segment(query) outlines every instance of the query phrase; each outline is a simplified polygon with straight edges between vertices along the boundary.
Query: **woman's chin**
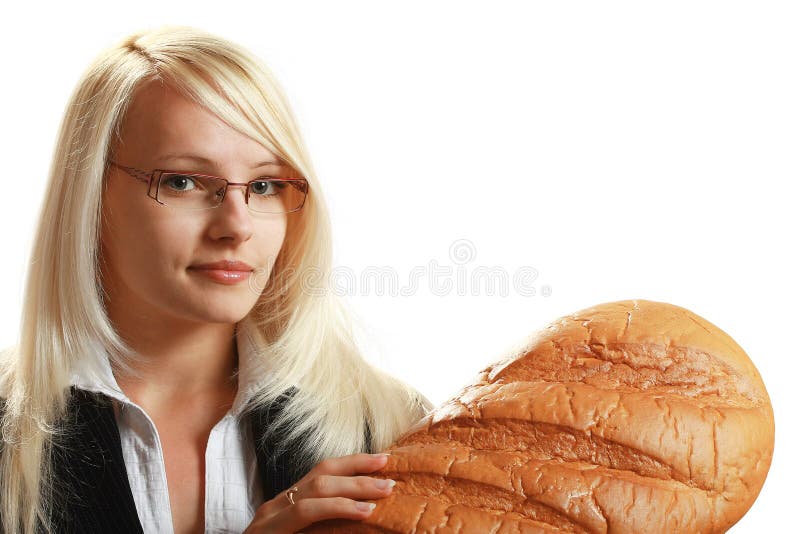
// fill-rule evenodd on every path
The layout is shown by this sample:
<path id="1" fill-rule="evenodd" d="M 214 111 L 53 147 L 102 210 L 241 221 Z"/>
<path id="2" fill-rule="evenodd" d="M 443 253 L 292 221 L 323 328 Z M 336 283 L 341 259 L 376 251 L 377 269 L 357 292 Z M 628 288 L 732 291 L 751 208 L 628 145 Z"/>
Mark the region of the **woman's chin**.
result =
<path id="1" fill-rule="evenodd" d="M 211 302 L 206 298 L 204 302 L 187 303 L 182 310 L 174 310 L 181 316 L 197 322 L 210 323 L 221 323 L 232 324 L 240 321 L 247 316 L 250 311 L 255 304 L 255 299 L 244 302 L 241 296 L 236 299 L 231 298 L 227 299 L 222 297 Z"/>

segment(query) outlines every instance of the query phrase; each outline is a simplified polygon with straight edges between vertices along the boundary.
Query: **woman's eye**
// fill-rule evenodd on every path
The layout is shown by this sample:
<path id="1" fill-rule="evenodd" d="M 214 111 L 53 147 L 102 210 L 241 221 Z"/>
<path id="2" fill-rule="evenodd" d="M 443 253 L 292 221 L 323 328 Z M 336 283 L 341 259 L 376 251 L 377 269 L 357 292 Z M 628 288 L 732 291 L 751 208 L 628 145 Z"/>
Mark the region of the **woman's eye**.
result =
<path id="1" fill-rule="evenodd" d="M 277 184 L 272 181 L 257 181 L 251 183 L 251 191 L 258 195 L 267 196 L 276 194 L 279 187 Z"/>
<path id="2" fill-rule="evenodd" d="M 184 175 L 170 175 L 165 182 L 170 188 L 176 191 L 187 191 L 191 190 L 195 188 L 195 183 L 194 179 L 188 176 Z"/>

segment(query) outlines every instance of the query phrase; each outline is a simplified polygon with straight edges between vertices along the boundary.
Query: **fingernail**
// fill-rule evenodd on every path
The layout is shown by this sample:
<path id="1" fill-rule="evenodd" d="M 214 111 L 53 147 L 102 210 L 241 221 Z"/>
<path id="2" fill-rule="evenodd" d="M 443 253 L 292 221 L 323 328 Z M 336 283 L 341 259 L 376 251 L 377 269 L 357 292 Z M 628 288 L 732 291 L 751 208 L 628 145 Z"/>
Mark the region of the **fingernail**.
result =
<path id="1" fill-rule="evenodd" d="M 390 453 L 377 453 L 375 454 L 370 455 L 377 458 L 387 457 L 390 456 Z"/>
<path id="2" fill-rule="evenodd" d="M 396 483 L 394 480 L 388 479 L 380 479 L 375 481 L 375 484 L 377 488 L 381 489 L 385 489 L 394 487 Z"/>
<path id="3" fill-rule="evenodd" d="M 356 505 L 357 510 L 361 512 L 371 511 L 375 508 L 376 504 L 374 503 L 361 502 L 357 502 Z"/>

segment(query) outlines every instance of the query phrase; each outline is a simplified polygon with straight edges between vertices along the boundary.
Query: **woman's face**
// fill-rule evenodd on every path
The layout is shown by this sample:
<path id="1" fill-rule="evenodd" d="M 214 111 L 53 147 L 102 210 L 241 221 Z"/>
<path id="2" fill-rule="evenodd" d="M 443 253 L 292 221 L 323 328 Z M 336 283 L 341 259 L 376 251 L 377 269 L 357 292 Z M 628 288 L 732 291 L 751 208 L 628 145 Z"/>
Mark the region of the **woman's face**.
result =
<path id="1" fill-rule="evenodd" d="M 103 195 L 101 242 L 101 270 L 112 313 L 135 314 L 159 320 L 229 323 L 238 322 L 252 309 L 268 280 L 271 269 L 285 237 L 287 214 L 251 213 L 245 202 L 245 187 L 230 186 L 221 205 L 215 209 L 196 211 L 177 209 L 159 204 L 147 195 L 147 184 L 132 177 L 117 167 L 110 166 Z M 213 115 L 167 86 L 151 82 L 138 90 L 124 120 L 113 160 L 121 165 L 144 170 L 162 169 L 211 174 L 240 184 L 273 173 L 274 168 L 263 163 L 277 160 L 274 154 L 257 142 L 235 131 Z M 195 266 L 223 260 L 234 260 L 249 264 L 255 270 L 238 283 L 224 283 Z"/>

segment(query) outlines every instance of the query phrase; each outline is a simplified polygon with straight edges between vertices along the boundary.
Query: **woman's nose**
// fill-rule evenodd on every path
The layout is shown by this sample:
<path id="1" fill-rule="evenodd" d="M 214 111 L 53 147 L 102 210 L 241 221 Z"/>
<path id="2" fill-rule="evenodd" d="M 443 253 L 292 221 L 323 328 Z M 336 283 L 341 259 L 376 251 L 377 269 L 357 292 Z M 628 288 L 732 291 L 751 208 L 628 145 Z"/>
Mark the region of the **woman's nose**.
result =
<path id="1" fill-rule="evenodd" d="M 220 205 L 213 210 L 214 214 L 210 232 L 213 239 L 232 239 L 236 241 L 246 241 L 253 235 L 253 223 L 252 216 L 246 202 L 246 186 L 229 185 Z"/>

